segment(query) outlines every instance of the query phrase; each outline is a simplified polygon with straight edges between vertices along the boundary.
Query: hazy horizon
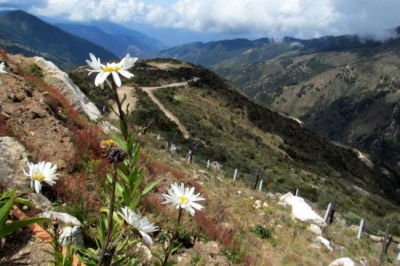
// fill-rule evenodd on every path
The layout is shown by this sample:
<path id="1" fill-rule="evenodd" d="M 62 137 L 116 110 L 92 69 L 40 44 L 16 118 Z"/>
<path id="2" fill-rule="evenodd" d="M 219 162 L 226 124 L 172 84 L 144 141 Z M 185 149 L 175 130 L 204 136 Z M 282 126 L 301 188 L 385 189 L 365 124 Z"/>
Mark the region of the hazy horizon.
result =
<path id="1" fill-rule="evenodd" d="M 305 0 L 268 1 L 260 0 L 232 0 L 228 1 L 218 0 L 149 0 L 142 1 L 130 0 L 126 1 L 106 0 L 71 0 L 67 1 L 51 0 L 0 0 L 0 9 L 20 9 L 36 16 L 57 20 L 80 23 L 87 23 L 91 21 L 109 21 L 142 32 L 150 37 L 157 39 L 169 46 L 173 46 L 196 41 L 201 41 L 205 42 L 226 39 L 242 38 L 255 39 L 264 37 L 279 39 L 287 36 L 304 39 L 333 35 L 355 34 L 372 36 L 378 39 L 385 38 L 387 34 L 383 30 L 400 26 L 400 17 L 396 14 L 400 5 L 400 1 L 390 0 L 354 0 L 350 1 L 338 0 L 323 0 L 319 1 Z"/>

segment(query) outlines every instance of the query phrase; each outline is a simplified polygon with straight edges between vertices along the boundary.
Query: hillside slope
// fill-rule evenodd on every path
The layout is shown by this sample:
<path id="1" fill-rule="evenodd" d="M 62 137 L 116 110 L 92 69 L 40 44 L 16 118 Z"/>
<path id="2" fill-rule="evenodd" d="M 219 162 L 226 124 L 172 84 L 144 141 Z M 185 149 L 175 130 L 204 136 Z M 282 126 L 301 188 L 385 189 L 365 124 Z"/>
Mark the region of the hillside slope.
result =
<path id="1" fill-rule="evenodd" d="M 237 40 L 190 44 L 162 51 L 157 56 L 169 56 L 191 62 L 203 64 L 234 83 L 241 88 L 244 93 L 275 110 L 300 119 L 314 132 L 333 141 L 346 144 L 367 152 L 377 154 L 400 174 L 400 159 L 398 155 L 400 151 L 399 120 L 399 108 L 398 103 L 400 99 L 399 84 L 400 73 L 399 68 L 400 40 L 397 36 L 399 29 L 392 29 L 393 38 L 382 42 L 350 35 L 325 37 L 307 40 L 286 38 L 279 42 L 263 39 L 253 41 Z"/>
<path id="2" fill-rule="evenodd" d="M 98 45 L 64 31 L 41 20 L 34 16 L 22 11 L 17 10 L 8 12 L 0 16 L 0 47 L 11 53 L 20 53 L 26 56 L 41 56 L 53 62 L 63 69 L 70 69 L 85 64 L 84 58 L 91 52 L 96 54 L 104 60 L 109 60 L 119 58 L 115 54 Z"/>
<path id="3" fill-rule="evenodd" d="M 139 133 L 135 138 L 142 146 L 138 165 L 145 170 L 144 183 L 156 179 L 161 180 L 143 200 L 138 210 L 161 228 L 154 236 L 153 254 L 162 254 L 165 238 L 173 229 L 177 211 L 159 203 L 161 195 L 172 182 L 181 182 L 193 187 L 205 197 L 204 208 L 193 216 L 183 215 L 179 250 L 170 257 L 179 265 L 307 265 L 312 266 L 327 265 L 339 257 L 350 257 L 353 261 L 377 266 L 382 243 L 373 242 L 370 237 L 371 231 L 377 233 L 392 221 L 391 234 L 400 235 L 397 224 L 398 208 L 370 190 L 364 190 L 351 178 L 362 176 L 340 167 L 345 161 L 336 165 L 328 158 L 316 158 L 331 153 L 334 160 L 343 155 L 359 171 L 367 175 L 369 171 L 381 177 L 378 173 L 357 162 L 356 154 L 310 134 L 296 122 L 253 103 L 235 88 L 210 71 L 187 64 L 169 60 L 141 62 L 132 71 L 136 76 L 130 81 L 123 80 L 125 86 L 131 86 L 138 99 L 131 123 L 131 131 Z M 55 186 L 43 185 L 42 193 L 55 203 L 50 205 L 59 211 L 67 212 L 82 220 L 86 247 L 93 243 L 93 229 L 98 222 L 100 207 L 108 200 L 104 196 L 108 188 L 105 183 L 108 164 L 100 147 L 100 139 L 108 138 L 94 124 L 78 114 L 59 91 L 60 83 L 46 84 L 41 78 L 49 69 L 31 69 L 35 59 L 2 54 L 2 59 L 8 63 L 7 74 L 1 74 L 0 107 L 0 132 L 2 149 L 10 136 L 25 145 L 28 155 L 1 157 L 2 171 L 13 159 L 25 166 L 22 157 L 34 162 L 44 160 L 58 164 L 60 177 Z M 297 186 L 301 195 L 310 197 L 317 212 L 323 215 L 326 204 L 336 194 L 339 198 L 334 223 L 323 230 L 323 236 L 330 241 L 329 247 L 317 241 L 317 233 L 308 230 L 309 224 L 293 218 L 290 206 L 284 207 L 276 197 Z M 8 237 L 0 253 L 1 264 L 8 265 L 18 263 L 43 265 L 46 261 L 36 258 L 42 247 L 33 252 L 28 230 L 22 230 Z M 180 137 L 175 138 L 178 152 L 167 152 L 165 139 L 170 141 L 177 129 L 137 85 L 165 85 L 193 79 L 189 86 L 162 88 L 154 91 L 158 99 L 190 129 L 191 138 L 187 141 Z M 93 88 L 92 76 L 88 76 L 84 66 L 70 73 L 83 89 L 91 91 L 87 95 L 100 104 L 108 101 L 110 94 L 107 89 Z M 267 185 L 259 192 L 251 189 L 252 179 L 245 166 L 249 163 L 249 168 L 263 164 L 267 167 L 260 174 Z M 3 175 L 0 179 L 2 187 L 13 187 L 17 180 L 22 180 L 28 188 L 29 183 L 19 164 L 11 168 L 15 176 Z M 356 225 L 361 217 L 368 221 L 361 239 L 355 239 L 355 232 L 346 225 Z M 151 260 L 134 250 L 141 245 L 138 240 L 127 252 L 134 253 L 143 265 L 155 265 L 155 257 Z M 200 142 L 192 163 L 187 162 L 182 156 L 194 142 Z M 221 161 L 222 165 L 220 170 L 206 167 L 205 158 Z M 393 245 L 387 253 L 387 265 L 394 261 L 398 250 Z M 231 179 L 230 162 L 240 169 L 237 181 Z M 292 143 L 297 138 L 290 135 L 295 133 L 304 139 L 304 148 Z M 310 152 L 307 142 L 327 150 Z M 146 133 L 139 127 L 154 118 Z M 299 153 L 297 157 L 288 152 L 288 147 Z M 308 155 L 316 164 L 303 159 Z M 33 214 L 38 210 L 25 209 Z"/>
<path id="4" fill-rule="evenodd" d="M 309 198 L 324 205 L 337 195 L 344 212 L 370 216 L 385 215 L 383 209 L 392 210 L 397 209 L 386 200 L 399 203 L 396 188 L 400 186 L 397 173 L 372 156 L 373 165 L 359 158 L 359 153 L 349 148 L 339 146 L 326 139 L 319 137 L 296 120 L 281 115 L 260 104 L 255 103 L 242 93 L 234 86 L 207 69 L 173 60 L 140 62 L 134 71 L 136 77 L 126 84 L 135 88 L 137 103 L 133 114 L 132 123 L 149 132 L 159 135 L 177 146 L 176 153 L 184 157 L 194 148 L 194 162 L 204 166 L 208 160 L 216 162 L 224 173 L 233 175 L 235 169 L 239 170 L 241 180 L 249 187 L 254 187 L 256 171 L 264 183 L 264 190 L 293 191 L 297 188 L 307 194 Z M 189 132 L 190 138 L 186 139 L 181 134 L 176 124 L 169 120 L 140 87 L 159 86 L 184 80 L 189 81 L 189 86 L 172 87 L 155 90 L 154 94 L 170 112 L 174 114 Z M 113 98 L 104 91 L 96 90 L 82 67 L 69 73 L 71 77 L 83 91 L 90 92 L 90 98 L 100 106 Z M 358 200 L 366 196 L 368 200 Z M 354 205 L 361 208 L 354 209 Z"/>

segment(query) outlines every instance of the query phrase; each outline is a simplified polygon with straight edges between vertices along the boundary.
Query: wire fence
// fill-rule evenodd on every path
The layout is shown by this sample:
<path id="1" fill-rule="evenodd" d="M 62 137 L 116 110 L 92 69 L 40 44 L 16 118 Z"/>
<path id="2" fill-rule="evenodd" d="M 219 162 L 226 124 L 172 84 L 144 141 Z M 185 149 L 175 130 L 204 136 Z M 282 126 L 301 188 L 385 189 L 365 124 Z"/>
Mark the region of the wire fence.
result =
<path id="1" fill-rule="evenodd" d="M 198 160 L 194 160 L 195 154 L 195 148 L 193 145 L 192 149 L 188 149 L 187 154 L 185 158 L 188 163 L 196 162 L 196 164 L 205 169 L 209 169 L 211 171 L 219 172 L 226 179 L 233 179 L 234 181 L 241 182 L 253 189 L 261 192 L 282 193 L 290 192 L 294 195 L 302 198 L 315 210 L 324 216 L 324 220 L 330 222 L 327 220 L 331 219 L 331 222 L 335 222 L 334 213 L 338 214 L 338 212 L 347 223 L 349 221 L 343 215 L 340 204 L 337 204 L 337 196 L 329 194 L 325 194 L 320 191 L 317 193 L 308 193 L 295 186 L 290 186 L 283 183 L 279 184 L 274 184 L 273 182 L 269 182 L 269 174 L 265 175 L 259 168 L 255 170 L 255 174 L 241 173 L 240 169 L 230 167 L 230 170 L 226 171 L 221 170 L 222 165 L 214 162 Z M 366 234 L 381 237 L 383 249 L 387 251 L 388 245 L 392 242 L 396 243 L 400 242 L 390 236 L 390 223 L 383 225 L 382 224 L 378 225 L 367 218 L 353 214 L 350 225 L 362 226 L 357 233 L 356 232 L 354 237 L 361 238 L 362 234 Z M 168 151 L 176 152 L 176 147 L 172 142 L 168 142 Z M 328 208 L 332 207 L 332 202 L 334 206 L 333 212 Z M 160 139 L 159 134 L 156 139 Z M 171 147 L 175 147 L 172 151 Z"/>

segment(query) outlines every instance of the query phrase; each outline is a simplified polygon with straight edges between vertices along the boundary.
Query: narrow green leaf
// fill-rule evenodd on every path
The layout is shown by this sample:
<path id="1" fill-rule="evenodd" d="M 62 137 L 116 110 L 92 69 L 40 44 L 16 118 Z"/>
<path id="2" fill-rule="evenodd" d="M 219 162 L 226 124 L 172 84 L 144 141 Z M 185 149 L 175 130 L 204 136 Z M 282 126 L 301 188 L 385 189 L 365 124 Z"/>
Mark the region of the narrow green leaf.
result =
<path id="1" fill-rule="evenodd" d="M 143 190 L 141 194 L 142 197 L 146 195 L 150 190 L 160 182 L 160 180 L 153 180 L 155 181 L 150 182 Z"/>
<path id="2" fill-rule="evenodd" d="M 110 133 L 111 138 L 118 143 L 118 145 L 126 151 L 126 144 L 124 140 L 115 135 Z"/>
<path id="3" fill-rule="evenodd" d="M 0 228 L 0 238 L 5 236 L 11 233 L 17 229 L 20 228 L 27 226 L 34 223 L 39 223 L 51 221 L 51 219 L 47 218 L 30 218 L 22 220 L 16 221 L 15 221 Z"/>
<path id="4" fill-rule="evenodd" d="M 129 180 L 125 173 L 119 169 L 117 169 L 117 173 L 125 182 L 129 182 Z"/>
<path id="5" fill-rule="evenodd" d="M 14 203 L 18 203 L 22 204 L 26 206 L 32 206 L 32 204 L 30 200 L 28 199 L 26 199 L 18 197 L 16 198 L 14 198 Z"/>
<path id="6" fill-rule="evenodd" d="M 0 209 L 0 226 L 2 226 L 5 222 L 11 209 L 13 202 L 12 198 L 11 200 L 10 198 Z"/>

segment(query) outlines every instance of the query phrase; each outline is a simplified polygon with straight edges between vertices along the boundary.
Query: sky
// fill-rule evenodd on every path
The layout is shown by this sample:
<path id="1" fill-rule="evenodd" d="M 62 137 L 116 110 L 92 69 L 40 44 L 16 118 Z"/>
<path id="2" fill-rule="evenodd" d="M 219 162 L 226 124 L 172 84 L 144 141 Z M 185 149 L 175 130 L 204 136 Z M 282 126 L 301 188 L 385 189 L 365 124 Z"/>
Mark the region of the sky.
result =
<path id="1" fill-rule="evenodd" d="M 254 39 L 264 37 L 279 39 L 288 36 L 305 39 L 331 35 L 356 34 L 374 36 L 378 38 L 385 38 L 387 33 L 382 30 L 400 26 L 400 0 L 394 0 L 141 0 L 0 0 L 0 9 L 20 9 L 35 15 L 83 23 L 99 20 L 104 20 L 120 24 L 144 32 L 159 35 L 150 37 L 159 38 L 162 42 L 167 36 L 176 42 L 205 41 L 221 39 L 244 38 Z"/>

